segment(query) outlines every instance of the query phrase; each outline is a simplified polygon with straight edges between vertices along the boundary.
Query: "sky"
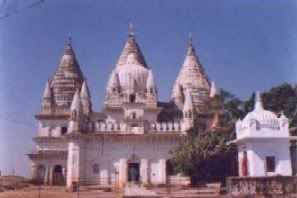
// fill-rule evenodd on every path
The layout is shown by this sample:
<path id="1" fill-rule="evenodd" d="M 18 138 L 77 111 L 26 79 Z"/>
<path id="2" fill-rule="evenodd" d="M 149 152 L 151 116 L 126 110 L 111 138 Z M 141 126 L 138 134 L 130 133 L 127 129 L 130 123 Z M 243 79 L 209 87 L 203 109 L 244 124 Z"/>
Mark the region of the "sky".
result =
<path id="1" fill-rule="evenodd" d="M 272 86 L 285 82 L 296 84 L 297 77 L 297 1 L 279 0 L 185 0 L 181 1 L 173 0 L 111 0 L 107 1 L 87 0 L 46 0 L 42 3 L 34 6 L 39 0 L 0 0 L 0 169 L 3 174 L 10 174 L 14 168 L 15 174 L 27 176 L 30 174 L 30 164 L 26 155 L 34 146 L 32 138 L 37 135 L 37 122 L 33 116 L 40 110 L 40 103 L 46 81 L 53 76 L 55 70 L 65 46 L 67 32 L 71 32 L 74 49 L 79 62 L 90 87 L 94 111 L 99 111 L 104 101 L 106 83 L 111 71 L 115 64 L 126 39 L 130 22 L 134 23 L 137 40 L 148 64 L 154 73 L 157 83 L 160 101 L 168 101 L 173 83 L 184 60 L 189 32 L 191 32 L 196 50 L 209 78 L 220 88 L 230 91 L 242 99 L 247 98 L 254 91 L 258 90 L 262 91 L 269 90 Z M 11 14 L 6 17 L 7 12 Z"/>

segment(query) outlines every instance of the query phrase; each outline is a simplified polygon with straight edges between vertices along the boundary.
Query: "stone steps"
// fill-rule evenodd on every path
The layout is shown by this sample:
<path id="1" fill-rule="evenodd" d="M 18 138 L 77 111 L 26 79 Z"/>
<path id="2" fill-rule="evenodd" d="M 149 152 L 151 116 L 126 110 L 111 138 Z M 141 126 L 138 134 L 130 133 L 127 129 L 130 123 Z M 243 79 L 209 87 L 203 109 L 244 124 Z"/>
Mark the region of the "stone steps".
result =
<path id="1" fill-rule="evenodd" d="M 131 198 L 144 197 L 157 198 L 161 198 L 164 196 L 159 195 L 155 192 L 136 185 L 131 185 L 124 188 L 123 197 L 124 198 Z"/>
<path id="2" fill-rule="evenodd" d="M 169 197 L 176 198 L 183 198 L 206 197 L 225 197 L 219 193 L 223 191 L 222 190 L 221 188 L 216 188 L 204 187 L 206 188 L 187 189 L 179 189 L 181 190 L 172 189 L 168 192 L 166 188 L 160 188 L 152 189 L 152 191 L 153 191 L 165 198 Z"/>

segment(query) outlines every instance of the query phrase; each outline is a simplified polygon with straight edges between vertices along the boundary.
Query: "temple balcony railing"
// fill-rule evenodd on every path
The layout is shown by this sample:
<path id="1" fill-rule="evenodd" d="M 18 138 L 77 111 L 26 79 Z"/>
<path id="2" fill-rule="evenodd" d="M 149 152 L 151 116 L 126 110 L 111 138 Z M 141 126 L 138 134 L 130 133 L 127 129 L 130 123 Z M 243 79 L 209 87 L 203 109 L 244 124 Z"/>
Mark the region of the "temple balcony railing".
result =
<path id="1" fill-rule="evenodd" d="M 30 154 L 40 154 L 55 155 L 63 155 L 68 153 L 68 151 L 66 150 L 43 150 L 33 149 Z"/>
<path id="2" fill-rule="evenodd" d="M 182 124 L 178 122 L 166 122 L 158 123 L 160 122 L 152 123 L 147 123 L 142 126 L 141 125 L 137 126 L 129 125 L 125 123 L 107 122 L 96 122 L 94 128 L 95 133 L 97 132 L 112 133 L 110 132 L 117 133 L 135 133 L 135 131 L 142 131 L 139 133 L 146 133 L 144 132 L 153 133 L 177 133 L 182 131 Z"/>

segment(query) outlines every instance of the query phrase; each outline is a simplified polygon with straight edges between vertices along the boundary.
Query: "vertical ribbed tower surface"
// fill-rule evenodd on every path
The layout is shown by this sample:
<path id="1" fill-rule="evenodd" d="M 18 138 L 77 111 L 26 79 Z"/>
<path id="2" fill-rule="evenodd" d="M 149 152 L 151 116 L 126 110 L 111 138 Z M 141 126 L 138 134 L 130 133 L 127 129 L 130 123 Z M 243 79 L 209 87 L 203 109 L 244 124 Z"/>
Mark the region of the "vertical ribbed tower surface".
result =
<path id="1" fill-rule="evenodd" d="M 210 83 L 202 65 L 199 60 L 194 48 L 191 35 L 190 34 L 189 39 L 188 47 L 185 59 L 176 80 L 174 83 L 171 97 L 172 101 L 178 105 L 181 101 L 180 97 L 181 95 L 185 96 L 186 90 L 189 90 L 193 100 L 194 105 L 198 112 L 201 110 L 201 106 L 204 106 L 204 102 L 205 104 L 209 98 L 210 87 Z"/>
<path id="2" fill-rule="evenodd" d="M 77 89 L 80 90 L 84 81 L 84 77 L 77 60 L 72 46 L 71 36 L 68 34 L 68 38 L 64 52 L 61 58 L 57 69 L 53 77 L 51 84 L 53 95 L 54 105 L 56 110 L 69 110 L 74 95 Z"/>

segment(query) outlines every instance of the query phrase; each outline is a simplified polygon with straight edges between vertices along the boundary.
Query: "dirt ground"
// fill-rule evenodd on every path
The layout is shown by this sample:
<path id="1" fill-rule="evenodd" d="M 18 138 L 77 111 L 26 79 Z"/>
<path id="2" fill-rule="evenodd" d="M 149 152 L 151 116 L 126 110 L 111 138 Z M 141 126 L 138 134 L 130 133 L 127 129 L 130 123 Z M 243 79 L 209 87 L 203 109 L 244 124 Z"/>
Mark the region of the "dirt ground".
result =
<path id="1" fill-rule="evenodd" d="M 0 198 L 52 198 L 78 198 L 76 197 L 85 198 L 113 198 L 118 196 L 114 193 L 110 192 L 105 192 L 98 190 L 83 192 L 75 193 L 77 192 L 66 192 L 65 188 L 63 187 L 41 187 L 40 193 L 40 197 L 39 195 L 39 191 L 38 187 L 34 186 L 30 186 L 32 187 L 29 187 L 17 190 L 9 190 L 2 192 L 0 192 Z"/>

